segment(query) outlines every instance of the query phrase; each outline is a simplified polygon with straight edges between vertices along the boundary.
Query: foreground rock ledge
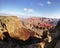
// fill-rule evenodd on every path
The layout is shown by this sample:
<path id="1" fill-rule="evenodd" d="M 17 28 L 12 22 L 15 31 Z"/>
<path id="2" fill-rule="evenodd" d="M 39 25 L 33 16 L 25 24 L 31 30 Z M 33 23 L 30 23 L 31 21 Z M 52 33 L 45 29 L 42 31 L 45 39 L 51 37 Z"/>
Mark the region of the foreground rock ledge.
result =
<path id="1" fill-rule="evenodd" d="M 4 32 L 8 32 L 10 36 L 10 37 L 21 40 L 25 41 L 26 40 L 30 37 L 30 32 L 26 29 L 21 26 L 23 26 L 21 21 L 18 17 L 14 16 L 0 16 L 0 39 L 2 39 L 2 41 L 5 36 L 3 34 Z"/>

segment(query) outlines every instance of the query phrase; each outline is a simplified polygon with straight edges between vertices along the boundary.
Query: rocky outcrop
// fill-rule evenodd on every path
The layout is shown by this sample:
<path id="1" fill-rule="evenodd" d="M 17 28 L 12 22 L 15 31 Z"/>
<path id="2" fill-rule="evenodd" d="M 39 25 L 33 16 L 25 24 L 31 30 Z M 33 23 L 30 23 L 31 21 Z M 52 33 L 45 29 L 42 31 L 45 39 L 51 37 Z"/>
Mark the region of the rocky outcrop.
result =
<path id="1" fill-rule="evenodd" d="M 16 48 L 20 48 L 21 47 L 21 48 L 26 48 L 26 47 L 29 48 L 30 47 L 30 48 L 33 48 L 34 46 L 38 46 L 38 48 L 44 48 L 45 46 L 51 42 L 51 36 L 50 36 L 50 33 L 47 28 L 44 28 L 44 27 L 38 26 L 39 23 L 37 23 L 37 25 L 36 25 L 32 23 L 32 24 L 28 23 L 26 24 L 20 20 L 18 17 L 15 16 L 0 16 L 0 38 L 1 40 L 0 40 L 2 43 L 1 44 L 6 45 L 7 44 L 8 45 L 7 47 L 8 48 L 8 46 L 11 46 L 12 44 L 14 47 L 15 45 L 18 46 Z M 8 45 L 8 43 L 10 44 Z M 37 47 L 34 47 L 37 48 Z M 37 21 L 36 22 L 37 22 Z M 14 44 L 14 45 L 13 44 Z"/>
<path id="2" fill-rule="evenodd" d="M 2 39 L 2 41 L 5 36 L 3 34 L 4 32 L 8 32 L 9 36 L 16 39 L 23 40 L 23 41 L 28 40 L 30 36 L 40 38 L 42 36 L 37 36 L 40 34 L 36 32 L 38 31 L 34 32 L 33 30 L 28 29 L 25 27 L 24 26 L 22 22 L 18 17 L 14 16 L 0 16 L 0 39 Z"/>
<path id="3" fill-rule="evenodd" d="M 21 20 L 17 18 L 19 17 L 13 16 L 0 16 L 0 39 L 3 39 L 4 37 L 3 33 L 6 32 L 8 32 L 11 37 L 14 38 L 21 40 L 27 40 L 28 39 L 30 35 L 29 31 L 23 28 L 22 26 L 23 26 L 21 21 L 19 21 Z"/>

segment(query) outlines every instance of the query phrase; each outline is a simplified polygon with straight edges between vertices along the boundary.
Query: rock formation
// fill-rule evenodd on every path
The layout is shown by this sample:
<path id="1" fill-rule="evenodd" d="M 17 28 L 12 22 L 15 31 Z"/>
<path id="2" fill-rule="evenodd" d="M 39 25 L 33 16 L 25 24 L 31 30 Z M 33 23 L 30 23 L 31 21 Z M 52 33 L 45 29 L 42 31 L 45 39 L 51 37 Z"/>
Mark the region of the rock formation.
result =
<path id="1" fill-rule="evenodd" d="M 14 38 L 21 40 L 27 40 L 28 39 L 30 35 L 28 30 L 24 29 L 23 30 L 22 23 L 20 20 L 21 19 L 17 19 L 19 18 L 15 16 L 0 16 L 0 39 L 3 39 L 4 37 L 3 32 L 8 32 L 11 37 Z"/>

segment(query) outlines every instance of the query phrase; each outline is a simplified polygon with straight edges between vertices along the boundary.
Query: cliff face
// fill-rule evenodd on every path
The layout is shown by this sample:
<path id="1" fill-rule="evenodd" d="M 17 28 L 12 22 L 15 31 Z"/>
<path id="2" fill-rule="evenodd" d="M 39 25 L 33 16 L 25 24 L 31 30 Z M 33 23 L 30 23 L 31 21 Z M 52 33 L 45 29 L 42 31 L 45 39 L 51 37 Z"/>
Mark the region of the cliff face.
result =
<path id="1" fill-rule="evenodd" d="M 40 38 L 39 40 L 37 36 L 39 35 L 35 35 L 37 34 L 32 30 L 28 29 L 22 25 L 24 24 L 22 22 L 19 18 L 18 20 L 18 17 L 14 16 L 0 16 L 0 46 L 1 48 L 4 47 L 2 48 L 7 47 L 5 48 L 11 47 L 16 45 L 17 48 L 18 48 L 22 47 L 23 48 L 27 47 L 30 48 L 28 47 L 29 43 L 31 48 L 32 48 L 34 44 L 36 45 L 40 47 L 40 45 L 37 45 L 38 43 L 41 44 L 39 43 L 41 40 Z M 22 46 L 24 45 L 25 47 Z M 36 39 L 36 37 L 37 37 L 37 38 Z M 21 44 L 22 44 L 22 45 L 21 46 Z M 31 46 L 31 44 L 32 44 L 32 45 Z M 27 46 L 26 47 L 26 45 L 27 45 Z M 17 47 L 17 46 L 18 46 L 19 47 Z M 37 44 L 36 44 L 36 43 L 37 43 Z"/>
<path id="2" fill-rule="evenodd" d="M 0 16 L 0 46 L 1 46 L 1 48 L 3 47 L 4 48 L 3 46 L 6 46 L 6 48 L 8 48 L 10 46 L 10 48 L 12 47 L 13 48 L 12 46 L 15 46 L 14 48 L 43 48 L 49 45 L 48 44 L 50 44 L 51 41 L 52 41 L 52 33 L 51 32 L 55 32 L 54 30 L 56 30 L 56 29 L 54 29 L 54 28 L 58 28 L 59 29 L 60 27 L 59 27 L 60 21 L 59 24 L 57 24 L 58 25 L 58 27 L 55 27 L 55 24 L 53 22 L 51 22 L 52 20 L 51 19 L 38 19 L 38 18 L 36 19 L 36 18 L 33 18 L 33 19 L 27 19 L 27 20 L 21 21 L 20 19 L 18 19 L 18 17 L 15 16 Z M 53 24 L 52 27 L 54 27 L 54 28 L 51 28 L 51 24 Z M 45 24 L 47 23 L 47 27 L 46 26 Z M 51 30 L 50 32 L 49 30 Z M 46 28 L 49 27 L 49 28 Z M 57 32 L 55 33 L 56 34 Z M 50 26 L 49 25 L 50 25 Z M 50 29 L 51 28 L 51 29 Z M 54 29 L 54 30 L 53 29 Z M 60 31 L 60 30 L 59 30 Z M 54 34 L 53 34 L 54 35 Z M 15 46 L 16 45 L 16 46 Z"/>
<path id="3" fill-rule="evenodd" d="M 5 36 L 3 34 L 4 32 L 8 32 L 10 36 L 10 37 L 15 38 L 21 40 L 27 40 L 29 37 L 30 36 L 29 31 L 28 31 L 21 26 L 23 26 L 21 21 L 19 21 L 21 20 L 17 18 L 19 17 L 13 16 L 0 16 L 0 39 L 2 39 L 2 41 Z"/>
<path id="4" fill-rule="evenodd" d="M 28 28 L 23 26 L 23 24 L 22 21 L 20 19 L 18 19 L 18 17 L 15 16 L 0 16 L 0 38 L 1 40 L 0 41 L 2 40 L 2 43 L 0 43 L 1 44 L 3 45 L 4 44 L 5 47 L 5 43 L 4 40 L 7 41 L 6 43 L 7 43 L 7 46 L 8 46 L 8 43 L 10 44 L 10 43 L 13 43 L 13 44 L 16 43 L 16 44 L 19 44 L 20 47 L 21 47 L 20 44 L 22 44 L 22 45 L 26 45 L 26 44 L 35 44 L 35 43 L 39 43 L 40 44 L 39 42 L 42 40 L 40 39 L 40 35 L 38 35 L 39 33 L 37 33 L 37 31 L 35 33 L 34 30 L 31 30 L 31 29 L 27 29 Z M 13 43 L 13 42 L 15 42 Z M 36 33 L 37 33 L 37 34 Z M 36 38 L 35 37 L 36 37 Z M 22 41 L 21 41 L 22 40 Z M 9 42 L 8 41 L 9 41 Z M 8 42 L 8 43 L 7 42 Z M 11 45 L 12 45 L 12 44 Z"/>

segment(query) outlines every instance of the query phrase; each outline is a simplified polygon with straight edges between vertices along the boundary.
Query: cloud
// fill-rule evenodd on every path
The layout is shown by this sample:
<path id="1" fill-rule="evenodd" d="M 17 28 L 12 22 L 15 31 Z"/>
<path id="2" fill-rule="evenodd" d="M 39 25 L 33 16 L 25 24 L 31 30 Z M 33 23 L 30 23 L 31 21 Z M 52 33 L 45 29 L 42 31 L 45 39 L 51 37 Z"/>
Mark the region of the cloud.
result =
<path id="1" fill-rule="evenodd" d="M 52 2 L 51 1 L 47 1 L 47 4 L 52 4 Z"/>
<path id="2" fill-rule="evenodd" d="M 60 13 L 58 12 L 54 13 L 52 15 L 53 18 L 59 18 L 60 20 Z"/>
<path id="3" fill-rule="evenodd" d="M 2 10 L 1 12 L 0 10 L 0 15 L 3 16 L 18 16 L 24 13 L 18 12 L 7 10 Z"/>
<path id="4" fill-rule="evenodd" d="M 39 6 L 44 6 L 44 4 L 42 3 L 38 3 Z"/>
<path id="5" fill-rule="evenodd" d="M 24 11 L 27 11 L 27 8 L 24 8 Z"/>
<path id="6" fill-rule="evenodd" d="M 32 12 L 34 10 L 31 8 L 24 8 L 24 11 L 28 12 Z"/>

